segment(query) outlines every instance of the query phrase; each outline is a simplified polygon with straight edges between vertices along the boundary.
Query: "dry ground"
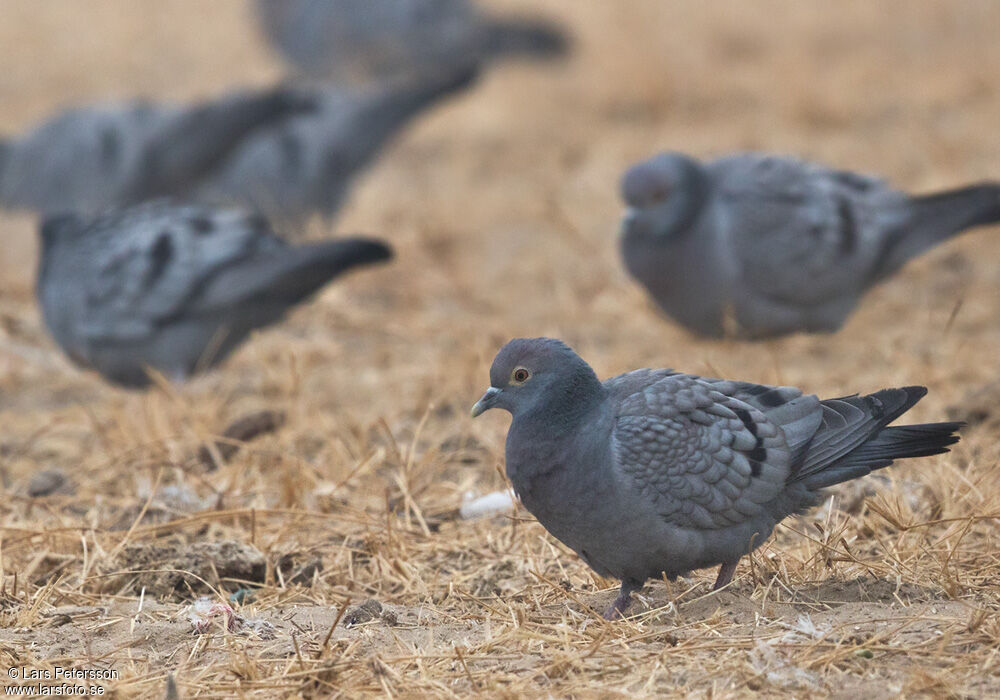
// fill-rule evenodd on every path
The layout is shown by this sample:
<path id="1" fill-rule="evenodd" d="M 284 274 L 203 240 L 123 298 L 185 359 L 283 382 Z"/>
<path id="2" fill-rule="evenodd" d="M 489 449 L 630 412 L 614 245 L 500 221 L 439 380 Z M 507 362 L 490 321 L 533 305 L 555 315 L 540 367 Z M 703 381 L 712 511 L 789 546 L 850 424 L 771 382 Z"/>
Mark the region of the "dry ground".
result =
<path id="1" fill-rule="evenodd" d="M 659 317 L 620 269 L 615 250 L 618 175 L 627 164 L 666 146 L 708 155 L 746 147 L 798 153 L 844 167 L 880 173 L 915 191 L 1000 175 L 1000 2 L 948 2 L 728 3 L 523 0 L 563 19 L 578 39 L 575 58 L 557 67 L 504 66 L 487 75 L 478 87 L 421 120 L 360 182 L 336 229 L 383 233 L 399 249 L 395 265 L 340 281 L 280 327 L 261 333 L 221 369 L 177 390 L 124 393 L 68 366 L 44 333 L 32 297 L 33 221 L 24 215 L 0 217 L 0 580 L 0 668 L 114 668 L 120 677 L 104 686 L 117 697 L 162 697 L 171 670 L 181 697 L 428 696 L 728 697 L 995 696 L 1000 693 L 998 561 L 1000 387 L 994 384 L 1000 348 L 1000 230 L 980 230 L 929 254 L 873 293 L 841 334 L 751 345 L 697 341 Z M 932 392 L 911 414 L 918 421 L 967 414 L 976 420 L 952 454 L 898 467 L 808 518 L 790 521 L 739 572 L 730 590 L 708 594 L 709 571 L 670 586 L 653 582 L 631 620 L 607 625 L 593 614 L 613 598 L 615 582 L 599 580 L 525 513 L 470 523 L 453 516 L 465 493 L 501 489 L 505 417 L 467 418 L 497 347 L 512 336 L 562 336 L 604 375 L 646 365 L 786 384 L 834 395 L 920 382 Z M 180 99 L 277 77 L 282 68 L 257 40 L 242 1 L 0 0 L 0 131 L 23 129 L 62 103 L 143 93 Z M 187 617 L 192 598 L 210 589 L 227 599 L 246 579 L 265 582 L 238 612 L 275 628 L 194 635 Z M 285 412 L 285 424 L 207 471 L 197 455 L 206 441 L 242 415 L 263 409 Z M 349 626 L 338 615 L 369 597 L 383 603 L 383 614 Z M 67 483 L 44 483 L 43 470 L 60 471 Z"/>

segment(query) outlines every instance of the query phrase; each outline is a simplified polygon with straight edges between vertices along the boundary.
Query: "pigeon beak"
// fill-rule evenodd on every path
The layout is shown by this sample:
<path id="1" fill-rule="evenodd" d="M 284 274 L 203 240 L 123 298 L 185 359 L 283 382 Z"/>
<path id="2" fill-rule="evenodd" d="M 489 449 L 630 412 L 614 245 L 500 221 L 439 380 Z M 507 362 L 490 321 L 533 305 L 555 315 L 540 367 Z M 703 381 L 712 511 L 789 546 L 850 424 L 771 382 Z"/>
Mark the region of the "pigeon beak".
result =
<path id="1" fill-rule="evenodd" d="M 621 229 L 622 234 L 630 234 L 634 235 L 647 236 L 652 233 L 651 220 L 650 216 L 645 211 L 635 207 L 629 207 L 626 212 L 622 220 Z"/>
<path id="2" fill-rule="evenodd" d="M 471 409 L 471 415 L 474 419 L 486 411 L 494 407 L 497 399 L 502 390 L 494 387 L 490 387 Z"/>

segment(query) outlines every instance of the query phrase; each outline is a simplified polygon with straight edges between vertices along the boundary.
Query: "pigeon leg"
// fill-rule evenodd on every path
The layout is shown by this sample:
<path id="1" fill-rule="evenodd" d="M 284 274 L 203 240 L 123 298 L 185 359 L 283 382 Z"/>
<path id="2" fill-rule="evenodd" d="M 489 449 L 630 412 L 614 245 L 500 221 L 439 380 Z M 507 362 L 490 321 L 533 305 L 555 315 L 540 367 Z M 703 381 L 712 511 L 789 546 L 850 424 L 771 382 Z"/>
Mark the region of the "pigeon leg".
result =
<path id="1" fill-rule="evenodd" d="M 631 594 L 636 591 L 642 589 L 642 584 L 633 581 L 623 580 L 621 586 L 619 595 L 609 608 L 604 612 L 603 617 L 608 620 L 613 620 L 619 617 L 624 618 L 625 612 L 631 604 Z"/>
<path id="2" fill-rule="evenodd" d="M 713 590 L 717 590 L 725 586 L 731 582 L 739 560 L 731 562 L 723 563 L 720 569 L 716 580 L 713 586 Z"/>

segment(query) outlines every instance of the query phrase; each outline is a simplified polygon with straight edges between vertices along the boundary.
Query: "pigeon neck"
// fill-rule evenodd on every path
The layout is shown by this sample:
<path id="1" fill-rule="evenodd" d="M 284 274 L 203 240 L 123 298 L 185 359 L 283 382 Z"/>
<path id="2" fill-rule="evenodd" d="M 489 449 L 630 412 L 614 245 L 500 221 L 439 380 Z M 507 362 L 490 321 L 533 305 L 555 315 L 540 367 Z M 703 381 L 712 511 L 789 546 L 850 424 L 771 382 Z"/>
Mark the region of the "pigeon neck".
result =
<path id="1" fill-rule="evenodd" d="M 581 371 L 569 380 L 552 387 L 549 392 L 548 399 L 527 414 L 525 418 L 532 419 L 541 416 L 548 425 L 556 427 L 561 430 L 568 430 L 574 428 L 591 412 L 601 405 L 606 395 L 606 390 L 588 366 L 585 372 Z"/>
<path id="2" fill-rule="evenodd" d="M 681 184 L 678 188 L 676 194 L 672 196 L 663 213 L 664 219 L 661 235 L 671 236 L 682 233 L 692 228 L 701 212 L 709 192 L 709 185 L 707 177 L 700 163 L 692 160 L 685 160 L 680 163 L 679 180 Z"/>
<path id="3" fill-rule="evenodd" d="M 549 387 L 547 400 L 514 417 L 506 442 L 506 471 L 516 491 L 530 511 L 538 515 L 538 509 L 559 500 L 571 485 L 565 481 L 569 478 L 574 489 L 581 485 L 575 476 L 580 462 L 577 456 L 599 435 L 605 431 L 601 418 L 601 410 L 606 404 L 607 391 L 590 371 L 590 376 L 576 377 L 577 381 L 562 383 L 559 388 Z"/>

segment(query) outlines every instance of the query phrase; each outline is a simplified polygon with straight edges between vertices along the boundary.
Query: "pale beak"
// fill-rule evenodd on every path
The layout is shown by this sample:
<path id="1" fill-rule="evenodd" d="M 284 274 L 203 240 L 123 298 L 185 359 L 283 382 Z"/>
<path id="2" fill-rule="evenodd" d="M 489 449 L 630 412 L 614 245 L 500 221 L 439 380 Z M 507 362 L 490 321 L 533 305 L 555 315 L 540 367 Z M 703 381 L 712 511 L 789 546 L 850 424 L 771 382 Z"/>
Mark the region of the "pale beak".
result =
<path id="1" fill-rule="evenodd" d="M 494 387 L 490 387 L 471 409 L 471 415 L 474 419 L 486 411 L 494 407 L 497 400 L 502 390 Z"/>

